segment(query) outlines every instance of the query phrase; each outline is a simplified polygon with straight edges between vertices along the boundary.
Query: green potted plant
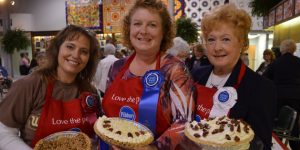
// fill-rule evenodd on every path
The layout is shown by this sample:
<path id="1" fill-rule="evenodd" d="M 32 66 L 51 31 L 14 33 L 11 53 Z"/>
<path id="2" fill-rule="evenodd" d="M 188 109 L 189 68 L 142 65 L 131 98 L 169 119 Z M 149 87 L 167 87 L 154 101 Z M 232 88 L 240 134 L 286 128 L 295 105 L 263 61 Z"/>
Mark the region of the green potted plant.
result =
<path id="1" fill-rule="evenodd" d="M 1 41 L 4 46 L 4 51 L 10 54 L 13 54 L 15 50 L 20 51 L 20 50 L 25 49 L 30 45 L 30 41 L 23 30 L 19 29 L 12 29 L 14 30 L 9 30 L 5 33 L 3 38 L 2 41 Z"/>
<path id="2" fill-rule="evenodd" d="M 252 15 L 260 16 L 264 16 L 268 14 L 271 9 L 272 8 L 280 2 L 282 0 L 252 0 L 249 4 L 249 5 L 252 9 Z"/>
<path id="3" fill-rule="evenodd" d="M 197 24 L 193 22 L 192 21 L 190 18 L 182 17 L 176 21 L 176 36 L 182 38 L 189 43 L 189 44 L 197 41 L 198 37 L 198 33 Z"/>

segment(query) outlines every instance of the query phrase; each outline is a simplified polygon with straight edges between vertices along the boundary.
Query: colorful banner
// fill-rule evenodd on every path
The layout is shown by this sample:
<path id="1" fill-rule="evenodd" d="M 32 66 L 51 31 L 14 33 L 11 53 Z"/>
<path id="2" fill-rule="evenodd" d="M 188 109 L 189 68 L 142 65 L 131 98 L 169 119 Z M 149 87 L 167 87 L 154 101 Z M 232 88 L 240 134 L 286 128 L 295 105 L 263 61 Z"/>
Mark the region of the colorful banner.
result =
<path id="1" fill-rule="evenodd" d="M 102 9 L 101 4 L 101 0 L 67 0 L 66 3 L 66 16 L 67 24 L 73 24 L 85 27 L 92 29 L 102 30 L 102 19 L 101 15 Z"/>
<path id="2" fill-rule="evenodd" d="M 184 12 L 186 17 L 191 18 L 192 21 L 196 23 L 197 23 L 198 26 L 201 26 L 201 20 L 205 13 L 209 11 L 215 7 L 219 5 L 223 5 L 225 1 L 226 0 L 185 0 L 185 8 Z"/>
<path id="3" fill-rule="evenodd" d="M 174 16 L 175 20 L 179 19 L 180 18 L 183 16 L 184 16 L 184 12 L 185 4 L 184 0 L 174 0 Z"/>
<path id="4" fill-rule="evenodd" d="M 120 33 L 121 31 L 121 26 L 123 17 L 125 16 L 127 12 L 133 4 L 136 1 L 134 0 L 103 0 L 103 29 L 104 33 L 108 34 L 109 33 Z"/>

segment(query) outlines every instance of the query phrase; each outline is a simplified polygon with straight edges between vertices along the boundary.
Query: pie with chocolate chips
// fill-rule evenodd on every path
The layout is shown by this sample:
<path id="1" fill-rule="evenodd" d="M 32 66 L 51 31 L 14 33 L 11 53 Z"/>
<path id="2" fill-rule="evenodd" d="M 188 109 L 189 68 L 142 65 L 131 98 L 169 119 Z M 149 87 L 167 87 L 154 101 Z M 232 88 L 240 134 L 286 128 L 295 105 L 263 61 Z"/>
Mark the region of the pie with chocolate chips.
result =
<path id="1" fill-rule="evenodd" d="M 86 134 L 82 132 L 70 131 L 62 131 L 64 132 L 60 132 L 52 134 L 38 141 L 34 148 L 34 150 L 65 150 L 69 149 L 76 150 L 91 150 L 92 148 L 91 140 L 90 139 Z"/>
<path id="2" fill-rule="evenodd" d="M 244 150 L 249 149 L 250 143 L 254 137 L 254 133 L 250 126 L 245 122 L 241 120 L 231 119 L 225 116 L 220 117 L 205 119 L 200 122 L 194 121 L 186 124 L 185 130 L 184 132 L 187 137 L 194 142 L 199 144 L 205 149 L 215 150 L 216 149 Z"/>
<path id="3" fill-rule="evenodd" d="M 101 139 L 109 144 L 117 146 L 123 148 L 135 148 L 145 146 L 151 144 L 154 139 L 153 135 L 149 129 L 142 125 L 136 122 L 124 119 L 119 118 L 115 118 L 115 117 L 111 118 L 104 116 L 98 118 L 94 125 L 94 130 L 96 133 Z"/>

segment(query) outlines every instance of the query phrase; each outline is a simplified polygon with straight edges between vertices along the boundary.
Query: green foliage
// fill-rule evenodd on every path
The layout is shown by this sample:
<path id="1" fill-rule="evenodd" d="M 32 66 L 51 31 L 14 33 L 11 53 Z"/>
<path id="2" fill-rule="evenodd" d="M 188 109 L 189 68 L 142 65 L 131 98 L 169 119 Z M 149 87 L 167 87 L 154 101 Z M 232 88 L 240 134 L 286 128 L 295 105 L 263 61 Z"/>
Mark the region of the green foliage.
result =
<path id="1" fill-rule="evenodd" d="M 267 15 L 271 9 L 272 8 L 280 2 L 282 0 L 252 0 L 249 4 L 249 5 L 252 9 L 252 15 L 261 16 Z"/>
<path id="2" fill-rule="evenodd" d="M 190 18 L 182 17 L 176 21 L 176 37 L 178 37 L 178 36 L 182 38 L 189 43 L 192 43 L 197 41 L 198 35 L 197 28 L 197 24 L 193 22 L 192 21 Z"/>
<path id="3" fill-rule="evenodd" d="M 15 29 L 13 30 L 8 30 L 5 34 L 1 42 L 4 46 L 4 50 L 8 53 L 10 54 L 14 53 L 14 50 L 21 51 L 19 50 L 26 49 L 30 44 L 30 42 L 24 31 L 20 29 Z"/>

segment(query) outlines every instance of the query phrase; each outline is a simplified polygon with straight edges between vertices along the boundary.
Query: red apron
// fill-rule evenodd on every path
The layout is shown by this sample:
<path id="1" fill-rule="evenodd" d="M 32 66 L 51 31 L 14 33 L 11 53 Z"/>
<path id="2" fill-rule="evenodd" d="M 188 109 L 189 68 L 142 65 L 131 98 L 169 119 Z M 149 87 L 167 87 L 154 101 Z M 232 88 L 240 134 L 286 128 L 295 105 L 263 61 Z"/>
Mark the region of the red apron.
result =
<path id="1" fill-rule="evenodd" d="M 110 117 L 114 117 L 129 118 L 127 119 L 138 121 L 138 111 L 139 105 L 143 91 L 142 79 L 139 77 L 134 77 L 127 79 L 122 79 L 123 76 L 136 54 L 132 54 L 126 62 L 120 71 L 117 75 L 115 79 L 108 89 L 106 90 L 105 95 L 102 102 L 104 112 L 106 116 Z M 159 101 L 157 105 L 156 122 L 156 132 L 158 136 L 162 134 L 171 124 L 164 118 L 160 103 Z M 156 69 L 160 69 L 160 55 L 158 55 L 157 60 Z"/>
<path id="2" fill-rule="evenodd" d="M 198 121 L 204 118 L 208 118 L 210 114 L 211 110 L 213 106 L 213 97 L 215 93 L 216 93 L 218 89 L 216 88 L 211 88 L 198 84 L 196 84 L 197 97 L 196 110 L 196 120 L 198 120 Z M 242 79 L 244 75 L 246 70 L 246 66 L 242 63 L 241 65 L 239 74 L 237 82 L 234 86 L 234 87 L 236 90 L 239 86 Z M 229 115 L 229 114 L 230 113 L 226 114 Z M 199 117 L 201 118 L 198 118 Z"/>
<path id="3" fill-rule="evenodd" d="M 88 92 L 81 93 L 80 97 L 75 99 L 70 100 L 66 102 L 52 98 L 53 85 L 53 81 L 49 81 L 47 88 L 45 102 L 39 121 L 38 127 L 35 134 L 34 138 L 32 142 L 33 148 L 37 141 L 51 134 L 62 131 L 71 130 L 80 131 L 92 136 L 94 132 L 93 129 L 93 124 L 97 118 L 96 114 L 97 108 L 97 102 L 95 96 Z"/>

